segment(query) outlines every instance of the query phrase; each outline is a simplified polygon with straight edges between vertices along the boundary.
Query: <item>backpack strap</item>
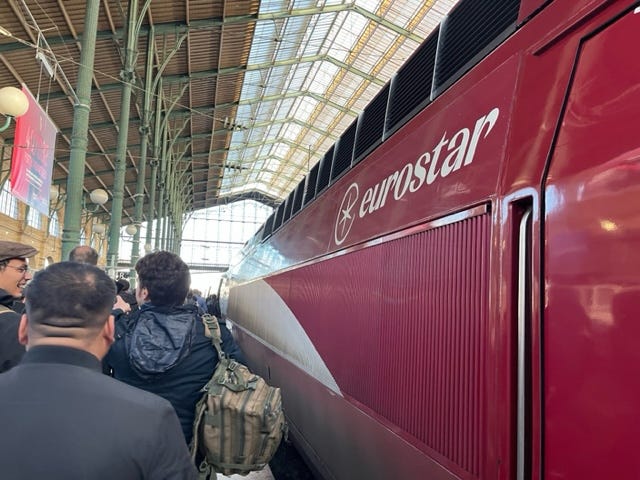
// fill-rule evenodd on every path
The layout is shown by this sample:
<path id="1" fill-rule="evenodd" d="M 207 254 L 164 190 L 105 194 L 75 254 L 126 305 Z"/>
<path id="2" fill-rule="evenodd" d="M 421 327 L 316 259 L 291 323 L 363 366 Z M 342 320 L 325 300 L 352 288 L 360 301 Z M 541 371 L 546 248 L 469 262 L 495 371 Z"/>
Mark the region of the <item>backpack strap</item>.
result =
<path id="1" fill-rule="evenodd" d="M 205 326 L 205 335 L 210 337 L 212 344 L 216 350 L 218 354 L 218 358 L 221 360 L 226 357 L 221 347 L 221 334 L 220 327 L 218 321 L 216 317 L 212 315 L 207 313 L 202 315 L 202 320 Z"/>
<path id="2" fill-rule="evenodd" d="M 205 420 L 207 401 L 207 392 L 220 367 L 220 363 L 226 360 L 225 363 L 229 362 L 221 348 L 221 331 L 216 317 L 207 313 L 200 315 L 205 328 L 205 335 L 210 338 L 213 346 L 216 350 L 218 355 L 218 363 L 214 372 L 214 377 L 204 386 L 202 390 L 205 394 L 196 405 L 192 440 L 189 446 L 192 460 L 195 464 L 197 455 L 199 451 L 199 436 L 200 424 Z M 215 480 L 217 477 L 215 470 L 212 465 L 207 462 L 205 457 L 198 467 L 198 480 Z"/>
<path id="3" fill-rule="evenodd" d="M 193 436 L 189 448 L 192 462 L 196 465 L 196 458 L 200 448 L 199 441 L 199 433 L 200 426 L 206 412 L 206 394 L 197 402 L 195 410 L 195 417 L 193 427 Z M 205 457 L 198 467 L 198 480 L 208 480 L 210 479 L 215 480 L 216 474 L 212 466 L 207 463 Z"/>
<path id="4" fill-rule="evenodd" d="M 4 305 L 0 304 L 0 314 L 7 313 L 18 313 Z"/>
<path id="5" fill-rule="evenodd" d="M 212 465 L 205 461 L 203 461 L 198 467 L 198 480 L 216 480 L 217 476 L 216 472 Z"/>

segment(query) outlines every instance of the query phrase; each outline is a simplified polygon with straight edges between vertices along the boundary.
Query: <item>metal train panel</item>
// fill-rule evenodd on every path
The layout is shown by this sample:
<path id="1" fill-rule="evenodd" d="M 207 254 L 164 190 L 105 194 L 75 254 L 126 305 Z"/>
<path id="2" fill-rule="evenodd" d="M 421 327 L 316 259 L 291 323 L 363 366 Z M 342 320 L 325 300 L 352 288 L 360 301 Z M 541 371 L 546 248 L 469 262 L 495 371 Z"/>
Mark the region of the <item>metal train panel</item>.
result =
<path id="1" fill-rule="evenodd" d="M 640 457 L 628 449 L 640 438 L 640 428 L 637 420 L 640 395 L 640 350 L 636 344 L 640 334 L 640 278 L 638 274 L 640 262 L 640 146 L 638 131 L 640 116 L 640 63 L 625 47 L 640 43 L 640 10 L 638 6 L 602 29 L 594 30 L 584 37 L 576 62 L 574 76 L 554 154 L 550 164 L 549 179 L 545 192 L 546 214 L 544 360 L 545 451 L 546 467 L 557 478 L 602 478 L 631 479 L 640 477 Z"/>
<path id="2" fill-rule="evenodd" d="M 256 369 L 282 388 L 295 440 L 324 479 L 494 479 L 498 480 L 640 478 L 640 459 L 632 448 L 640 434 L 636 420 L 640 399 L 637 308 L 640 223 L 636 209 L 640 195 L 640 145 L 636 131 L 640 114 L 640 72 L 634 49 L 640 40 L 640 1 L 523 0 L 515 33 L 309 203 L 278 230 L 250 245 L 245 259 L 229 271 L 223 297 L 228 296 L 228 314 Z"/>
<path id="3" fill-rule="evenodd" d="M 444 220 L 417 227 L 347 253 L 272 277 L 266 281 L 251 282 L 233 291 L 228 314 L 245 333 L 277 350 L 277 355 L 292 362 L 307 375 L 317 379 L 352 405 L 339 407 L 343 409 L 361 408 L 375 422 L 384 423 L 405 441 L 438 460 L 462 478 L 483 478 L 481 467 L 488 454 L 483 447 L 483 409 L 489 408 L 484 387 L 489 300 L 488 296 L 489 254 L 491 216 L 486 207 L 479 207 Z M 357 448 L 343 447 L 357 457 L 357 451 L 375 455 L 364 430 L 350 433 L 356 440 Z M 314 427 L 315 433 L 300 428 L 300 417 L 293 417 L 301 435 L 329 437 L 329 424 Z M 264 322 L 264 309 L 271 312 L 270 322 Z M 309 410 L 323 410 L 320 405 L 313 404 Z"/>

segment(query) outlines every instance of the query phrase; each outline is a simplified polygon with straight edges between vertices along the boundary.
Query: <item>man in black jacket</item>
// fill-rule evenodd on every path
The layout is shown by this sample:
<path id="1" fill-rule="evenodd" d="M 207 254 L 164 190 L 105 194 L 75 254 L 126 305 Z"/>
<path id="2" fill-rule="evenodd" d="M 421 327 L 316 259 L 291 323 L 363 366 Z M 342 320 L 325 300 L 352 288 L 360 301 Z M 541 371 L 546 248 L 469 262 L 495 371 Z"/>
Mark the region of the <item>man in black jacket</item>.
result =
<path id="1" fill-rule="evenodd" d="M 21 319 L 18 336 L 21 342 L 27 345 L 27 352 L 19 365 L 0 376 L 0 477 L 14 480 L 31 480 L 41 478 L 52 480 L 86 479 L 99 480 L 154 480 L 195 479 L 197 475 L 184 442 L 177 417 L 169 402 L 157 396 L 122 383 L 102 374 L 100 361 L 114 340 L 114 319 L 110 314 L 115 296 L 114 282 L 102 271 L 94 266 L 72 262 L 60 262 L 52 265 L 35 275 L 26 292 L 26 314 Z"/>
<path id="2" fill-rule="evenodd" d="M 160 395 L 171 402 L 180 420 L 186 444 L 191 441 L 196 402 L 202 397 L 202 387 L 209 381 L 218 362 L 217 354 L 209 338 L 204 335 L 204 327 L 196 306 L 184 303 L 188 293 L 191 279 L 188 265 L 177 255 L 167 251 L 159 251 L 147 255 L 139 259 L 135 267 L 138 278 L 136 293 L 139 309 L 130 315 L 121 315 L 116 321 L 116 340 L 105 359 L 106 368 L 111 371 L 115 378 L 129 384 Z M 238 359 L 239 349 L 234 352 L 223 340 L 223 348 L 231 358 Z"/>
<path id="3" fill-rule="evenodd" d="M 0 373 L 8 370 L 19 362 L 25 351 L 25 347 L 18 342 L 18 326 L 20 319 L 20 314 L 16 312 L 16 304 L 22 296 L 24 288 L 31 277 L 26 259 L 35 255 L 39 251 L 28 245 L 10 241 L 0 241 Z"/>

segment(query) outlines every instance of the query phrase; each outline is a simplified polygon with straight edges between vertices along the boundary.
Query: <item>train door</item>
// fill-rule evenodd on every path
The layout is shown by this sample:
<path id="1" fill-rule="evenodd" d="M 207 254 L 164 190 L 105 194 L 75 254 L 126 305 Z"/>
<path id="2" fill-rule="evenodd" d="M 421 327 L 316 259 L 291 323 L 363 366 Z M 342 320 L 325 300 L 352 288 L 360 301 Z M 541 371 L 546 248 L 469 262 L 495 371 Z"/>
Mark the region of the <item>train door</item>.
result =
<path id="1" fill-rule="evenodd" d="M 544 193 L 544 238 L 543 267 L 545 284 L 543 322 L 543 470 L 545 479 L 640 479 L 640 457 L 636 448 L 640 434 L 640 235 L 640 61 L 638 55 L 640 40 L 640 7 L 634 7 L 592 33 L 582 40 L 548 172 Z"/>

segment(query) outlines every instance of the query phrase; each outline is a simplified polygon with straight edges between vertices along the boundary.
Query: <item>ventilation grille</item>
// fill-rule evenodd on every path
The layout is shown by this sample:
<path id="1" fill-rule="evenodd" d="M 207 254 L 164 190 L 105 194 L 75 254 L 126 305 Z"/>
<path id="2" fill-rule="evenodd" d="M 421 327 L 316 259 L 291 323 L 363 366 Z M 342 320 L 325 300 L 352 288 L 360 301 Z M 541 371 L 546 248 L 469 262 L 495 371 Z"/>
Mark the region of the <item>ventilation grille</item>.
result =
<path id="1" fill-rule="evenodd" d="M 268 218 L 265 223 L 265 225 L 263 231 L 263 236 L 262 238 L 263 240 L 270 236 L 273 230 L 274 218 L 274 214 L 273 214 L 268 217 Z"/>
<path id="2" fill-rule="evenodd" d="M 371 102 L 367 105 L 358 120 L 358 124 L 352 165 L 357 164 L 362 158 L 376 147 L 382 142 L 384 130 L 387 104 L 391 85 L 387 83 Z"/>
<path id="3" fill-rule="evenodd" d="M 435 63 L 439 29 L 437 27 L 399 70 L 392 80 L 390 89 L 389 110 L 387 114 L 387 121 L 385 137 L 387 137 L 396 130 L 420 109 L 429 104 L 432 86 L 432 80 Z"/>
<path id="4" fill-rule="evenodd" d="M 459 3 L 450 13 L 441 26 L 442 32 L 438 53 L 437 64 L 434 82 L 434 91 L 436 95 L 449 86 L 503 40 L 505 36 L 513 30 L 518 17 L 520 0 L 466 0 Z"/>
<path id="5" fill-rule="evenodd" d="M 306 178 L 305 189 L 303 203 L 306 206 L 315 196 L 318 174 L 320 163 L 316 163 L 311 169 L 308 174 Z"/>
<path id="6" fill-rule="evenodd" d="M 274 231 L 324 190 L 352 166 L 356 164 L 427 105 L 515 30 L 520 6 L 520 0 L 461 0 L 441 24 L 430 35 L 368 105 L 359 117 L 350 125 L 337 142 L 309 172 L 304 188 L 300 186 L 292 192 L 282 208 L 286 210 L 277 215 L 273 223 Z"/>
<path id="7" fill-rule="evenodd" d="M 335 181 L 342 173 L 351 167 L 353 156 L 354 144 L 357 126 L 357 118 L 351 124 L 345 131 L 337 142 L 335 154 L 333 160 L 333 164 L 330 178 L 331 182 Z"/>
<path id="8" fill-rule="evenodd" d="M 295 190 L 290 192 L 285 201 L 285 206 L 283 218 L 283 224 L 287 222 L 290 219 L 292 211 L 293 203 L 293 197 Z"/>
<path id="9" fill-rule="evenodd" d="M 275 231 L 282 225 L 285 206 L 285 204 L 283 201 L 278 207 L 275 214 L 275 218 L 273 227 L 273 231 Z"/>
<path id="10" fill-rule="evenodd" d="M 387 419 L 396 427 L 416 439 L 413 443 L 426 452 L 434 450 L 474 478 L 478 477 L 483 456 L 482 409 L 486 404 L 486 393 L 481 387 L 483 377 L 487 377 L 484 360 L 488 341 L 490 214 L 485 214 L 359 250 L 286 273 L 289 285 L 283 297 L 314 343 L 343 392 Z M 340 331 L 341 342 L 334 341 L 336 330 Z"/>
<path id="11" fill-rule="evenodd" d="M 292 209 L 291 216 L 295 215 L 302 207 L 302 203 L 306 178 L 304 178 L 298 185 L 294 191 L 293 198 L 293 204 Z"/>
<path id="12" fill-rule="evenodd" d="M 334 151 L 334 145 L 325 153 L 325 156 L 321 159 L 319 172 L 317 184 L 316 189 L 316 196 L 326 188 L 329 184 Z"/>

